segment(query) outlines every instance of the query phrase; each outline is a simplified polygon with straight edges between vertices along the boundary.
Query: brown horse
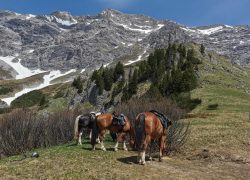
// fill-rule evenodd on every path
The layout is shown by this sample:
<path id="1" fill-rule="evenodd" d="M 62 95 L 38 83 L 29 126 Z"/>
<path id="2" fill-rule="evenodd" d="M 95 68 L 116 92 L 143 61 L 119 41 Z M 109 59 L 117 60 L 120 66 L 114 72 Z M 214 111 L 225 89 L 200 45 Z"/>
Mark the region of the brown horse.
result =
<path id="1" fill-rule="evenodd" d="M 106 131 L 108 130 L 114 133 L 117 133 L 118 137 L 117 136 L 116 143 L 114 149 L 116 152 L 118 149 L 118 145 L 121 140 L 123 143 L 123 149 L 126 150 L 127 150 L 126 144 L 125 139 L 126 141 L 126 135 L 129 134 L 130 136 L 130 142 L 133 143 L 132 140 L 134 137 L 133 129 L 129 120 L 128 117 L 124 116 L 124 123 L 125 124 L 121 125 L 118 123 L 116 123 L 116 117 L 114 114 L 106 113 L 104 114 L 102 114 L 96 117 L 96 125 L 97 126 L 93 127 L 91 144 L 92 144 L 92 149 L 95 150 L 95 140 L 98 136 L 99 137 L 101 145 L 101 149 L 104 151 L 106 151 L 106 149 L 103 142 Z"/>
<path id="2" fill-rule="evenodd" d="M 135 145 L 138 152 L 138 162 L 143 165 L 146 163 L 145 160 L 145 156 L 146 150 L 148 146 L 151 142 L 151 140 L 159 140 L 159 161 L 162 161 L 162 155 L 164 148 L 165 150 L 165 146 L 167 135 L 167 128 L 172 124 L 171 121 L 166 118 L 165 118 L 167 122 L 166 121 L 164 127 L 159 117 L 155 113 L 151 112 L 143 112 L 138 115 L 135 122 Z"/>

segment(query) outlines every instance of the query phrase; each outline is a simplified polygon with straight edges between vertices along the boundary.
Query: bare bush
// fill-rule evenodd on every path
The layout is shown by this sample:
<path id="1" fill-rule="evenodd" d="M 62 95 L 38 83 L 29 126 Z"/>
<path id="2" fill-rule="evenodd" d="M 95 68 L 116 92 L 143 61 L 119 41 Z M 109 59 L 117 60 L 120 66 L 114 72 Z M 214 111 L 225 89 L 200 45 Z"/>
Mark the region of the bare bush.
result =
<path id="1" fill-rule="evenodd" d="M 189 122 L 185 122 L 180 118 L 183 117 L 186 112 L 185 110 L 178 108 L 176 104 L 170 100 L 166 98 L 158 99 L 148 99 L 142 98 L 144 99 L 132 99 L 126 103 L 119 104 L 115 109 L 116 112 L 126 114 L 132 122 L 133 125 L 136 117 L 139 113 L 152 110 L 156 110 L 166 115 L 172 122 L 172 127 L 171 125 L 168 131 L 168 139 L 166 144 L 167 146 L 167 153 L 171 151 L 178 151 L 180 148 L 186 141 L 189 130 Z M 152 142 L 151 147 L 151 151 L 155 152 L 158 151 L 158 142 L 156 141 L 157 142 Z"/>
<path id="2" fill-rule="evenodd" d="M 2 151 L 4 155 L 13 155 L 23 153 L 34 148 L 43 147 L 47 147 L 53 145 L 63 144 L 68 142 L 73 139 L 73 133 L 74 123 L 75 117 L 81 112 L 68 110 L 52 113 L 48 113 L 38 114 L 32 111 L 23 109 L 21 110 L 16 110 L 9 114 L 2 116 L 0 120 L 0 151 Z"/>

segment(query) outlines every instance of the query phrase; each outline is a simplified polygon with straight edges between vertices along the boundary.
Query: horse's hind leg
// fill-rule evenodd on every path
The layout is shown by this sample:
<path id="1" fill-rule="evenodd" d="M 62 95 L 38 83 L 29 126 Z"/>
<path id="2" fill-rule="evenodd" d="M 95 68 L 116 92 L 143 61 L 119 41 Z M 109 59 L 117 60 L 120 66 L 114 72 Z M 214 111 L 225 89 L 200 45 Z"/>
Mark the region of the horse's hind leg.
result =
<path id="1" fill-rule="evenodd" d="M 104 140 L 104 136 L 106 131 L 104 130 L 103 129 L 100 133 L 100 137 L 99 135 L 101 146 L 101 150 L 106 151 L 106 149 L 103 142 Z"/>
<path id="2" fill-rule="evenodd" d="M 128 151 L 126 144 L 126 143 L 125 139 L 123 142 L 123 149 L 126 151 Z"/>
<path id="3" fill-rule="evenodd" d="M 159 161 L 162 162 L 162 158 L 163 152 L 165 146 L 166 136 L 162 136 L 159 140 Z"/>
<path id="4" fill-rule="evenodd" d="M 146 164 L 145 155 L 146 157 L 146 150 L 148 146 L 148 145 L 151 141 L 151 137 L 148 135 L 147 134 L 143 145 L 143 151 L 141 153 L 141 164 L 144 165 Z"/>
<path id="5" fill-rule="evenodd" d="M 151 142 L 149 152 L 149 160 L 152 161 L 153 160 L 152 155 L 152 150 L 153 142 Z"/>

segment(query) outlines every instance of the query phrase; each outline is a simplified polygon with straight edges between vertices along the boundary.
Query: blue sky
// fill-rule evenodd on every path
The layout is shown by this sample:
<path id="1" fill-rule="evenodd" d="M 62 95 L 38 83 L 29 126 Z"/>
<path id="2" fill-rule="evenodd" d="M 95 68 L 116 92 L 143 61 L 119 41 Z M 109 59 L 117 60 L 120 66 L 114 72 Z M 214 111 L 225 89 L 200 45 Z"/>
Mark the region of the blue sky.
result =
<path id="1" fill-rule="evenodd" d="M 94 15 L 108 8 L 116 9 L 125 13 L 140 14 L 144 14 L 159 19 L 166 19 L 176 21 L 176 22 L 190 26 L 195 26 L 213 24 L 224 24 L 233 25 L 246 24 L 250 25 L 250 0 L 0 0 L 0 10 L 9 10 L 21 13 L 44 14 L 50 14 L 50 13 L 58 10 L 63 11 L 68 11 L 74 15 Z"/>

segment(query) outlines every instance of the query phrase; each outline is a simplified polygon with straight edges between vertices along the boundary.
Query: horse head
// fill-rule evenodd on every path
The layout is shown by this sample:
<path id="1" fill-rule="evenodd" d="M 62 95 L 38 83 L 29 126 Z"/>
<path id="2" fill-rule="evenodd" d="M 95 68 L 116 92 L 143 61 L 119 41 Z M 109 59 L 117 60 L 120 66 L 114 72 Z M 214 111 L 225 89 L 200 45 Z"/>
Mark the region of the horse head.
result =
<path id="1" fill-rule="evenodd" d="M 124 126 L 126 122 L 126 118 L 124 114 L 121 114 L 117 115 L 113 113 L 112 116 L 113 114 L 112 119 L 112 124 L 118 126 L 123 127 Z"/>

